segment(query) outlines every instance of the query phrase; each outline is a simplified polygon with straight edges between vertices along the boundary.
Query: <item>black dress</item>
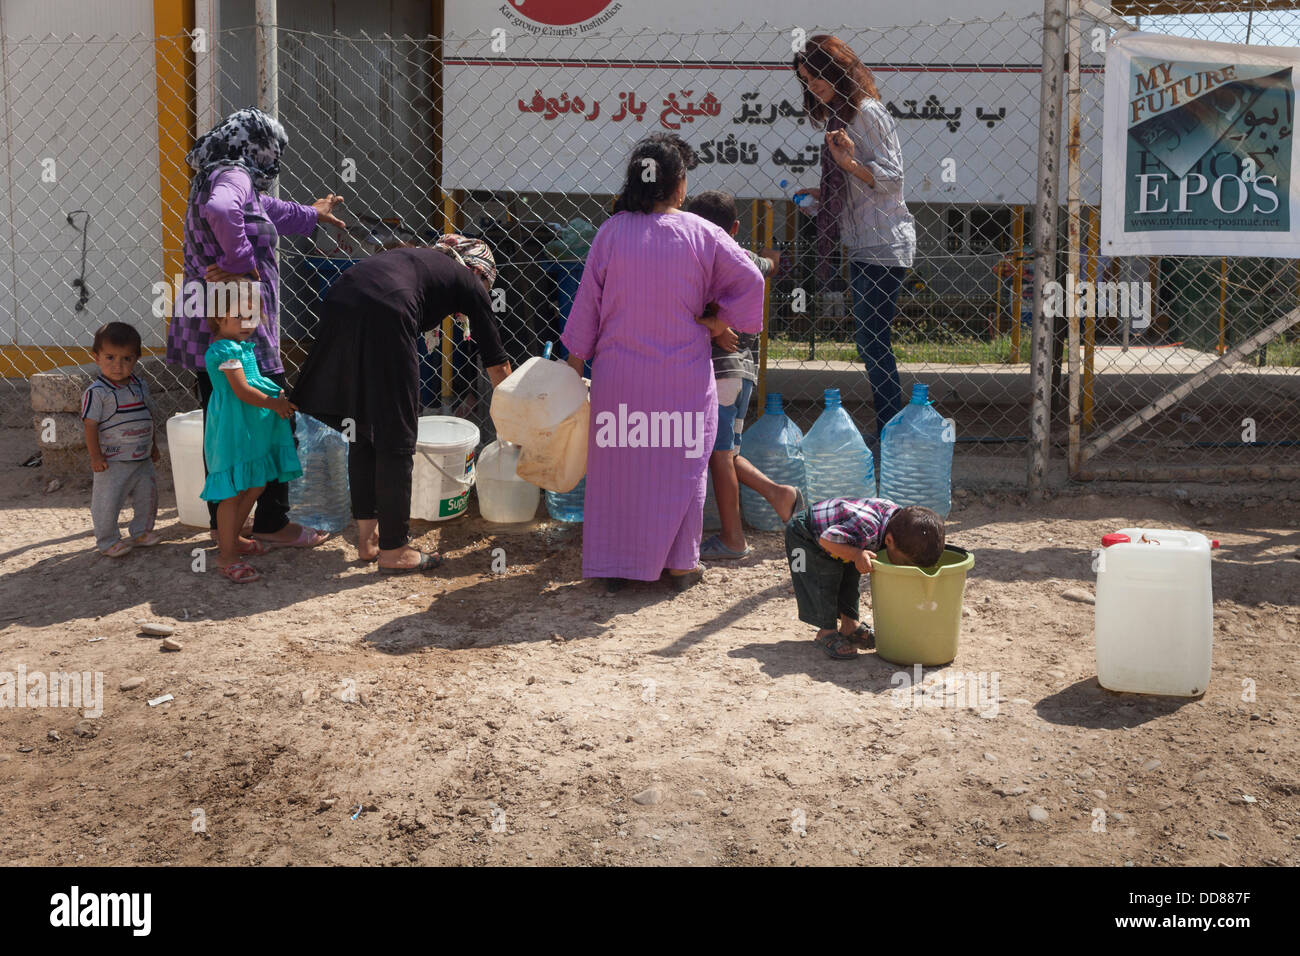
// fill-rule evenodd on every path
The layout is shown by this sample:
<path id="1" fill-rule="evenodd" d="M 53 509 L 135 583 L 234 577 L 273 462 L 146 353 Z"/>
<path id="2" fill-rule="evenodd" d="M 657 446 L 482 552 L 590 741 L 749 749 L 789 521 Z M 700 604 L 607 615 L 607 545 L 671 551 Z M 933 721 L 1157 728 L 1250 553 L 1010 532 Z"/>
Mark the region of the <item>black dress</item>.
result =
<path id="1" fill-rule="evenodd" d="M 418 336 L 438 326 L 447 315 L 460 312 L 468 317 L 471 334 L 484 368 L 507 362 L 487 290 L 477 275 L 442 252 L 428 248 L 402 248 L 375 254 L 351 267 L 336 280 L 325 297 L 316 336 L 290 398 L 303 412 L 328 423 L 352 417 L 358 433 L 382 452 L 412 455 L 415 450 L 419 409 Z"/>

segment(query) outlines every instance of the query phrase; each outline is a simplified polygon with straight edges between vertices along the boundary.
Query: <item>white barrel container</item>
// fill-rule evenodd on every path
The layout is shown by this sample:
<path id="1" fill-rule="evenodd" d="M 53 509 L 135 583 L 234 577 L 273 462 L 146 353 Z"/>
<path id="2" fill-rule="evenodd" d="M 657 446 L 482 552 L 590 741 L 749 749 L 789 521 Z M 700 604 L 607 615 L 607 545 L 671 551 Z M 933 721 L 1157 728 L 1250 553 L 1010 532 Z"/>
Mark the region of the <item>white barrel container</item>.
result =
<path id="1" fill-rule="evenodd" d="M 1098 682 L 1108 690 L 1157 695 L 1192 697 L 1205 693 L 1210 679 L 1213 635 L 1210 541 L 1199 533 L 1162 529 L 1127 528 L 1105 537 L 1097 561 L 1095 632 Z"/>
<path id="2" fill-rule="evenodd" d="M 419 419 L 412 482 L 411 517 L 432 521 L 442 521 L 462 514 L 467 510 L 469 492 L 475 480 L 475 452 L 480 436 L 478 428 L 467 420 L 446 416 L 424 416 Z"/>
<path id="3" fill-rule="evenodd" d="M 572 416 L 587 400 L 587 387 L 582 378 L 567 363 L 534 356 L 525 362 L 492 392 L 491 413 L 500 440 L 527 446 Z"/>
<path id="4" fill-rule="evenodd" d="M 183 525 L 209 529 L 210 520 L 207 503 L 200 498 L 206 479 L 203 449 L 203 410 L 197 409 L 189 412 L 176 414 L 167 420 L 166 427 L 170 461 L 177 504 L 178 519 Z"/>
<path id="5" fill-rule="evenodd" d="M 538 487 L 520 478 L 516 470 L 521 450 L 520 446 L 497 440 L 485 447 L 478 457 L 475 481 L 481 516 L 488 521 L 498 523 L 519 523 L 533 521 L 539 504 L 541 491 Z"/>

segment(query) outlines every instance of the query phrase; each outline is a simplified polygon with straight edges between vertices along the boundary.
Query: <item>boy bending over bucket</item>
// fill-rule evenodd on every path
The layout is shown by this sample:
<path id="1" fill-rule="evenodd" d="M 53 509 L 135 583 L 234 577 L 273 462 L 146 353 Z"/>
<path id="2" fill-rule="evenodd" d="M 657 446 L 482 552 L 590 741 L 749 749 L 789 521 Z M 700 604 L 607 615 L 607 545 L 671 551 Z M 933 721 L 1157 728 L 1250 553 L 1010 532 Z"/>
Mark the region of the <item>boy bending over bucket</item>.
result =
<path id="1" fill-rule="evenodd" d="M 815 640 L 832 659 L 845 660 L 857 657 L 856 647 L 874 648 L 874 634 L 870 626 L 859 622 L 859 588 L 861 575 L 872 571 L 877 552 L 884 549 L 891 564 L 931 567 L 939 563 L 945 544 L 944 520 L 933 510 L 917 505 L 902 507 L 885 499 L 836 498 L 818 502 L 792 516 L 785 529 L 786 548 L 798 607 L 799 620 L 819 628 Z"/>

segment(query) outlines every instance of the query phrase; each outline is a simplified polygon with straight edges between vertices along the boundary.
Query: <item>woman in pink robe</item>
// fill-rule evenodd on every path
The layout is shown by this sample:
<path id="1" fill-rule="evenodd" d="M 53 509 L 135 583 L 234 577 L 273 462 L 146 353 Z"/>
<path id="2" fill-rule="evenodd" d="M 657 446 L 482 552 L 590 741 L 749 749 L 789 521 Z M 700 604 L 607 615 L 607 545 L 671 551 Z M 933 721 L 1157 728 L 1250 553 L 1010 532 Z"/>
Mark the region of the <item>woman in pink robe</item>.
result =
<path id="1" fill-rule="evenodd" d="M 592 359 L 591 413 L 584 513 L 583 575 L 606 578 L 612 591 L 628 580 L 657 580 L 667 569 L 680 591 L 703 578 L 698 561 L 707 465 L 717 426 L 717 402 L 711 360 L 711 329 L 697 320 L 710 302 L 717 305 L 715 329 L 725 325 L 742 332 L 761 332 L 764 285 L 760 272 L 724 230 L 679 208 L 686 195 L 686 171 L 697 163 L 693 150 L 677 136 L 653 133 L 634 148 L 616 214 L 601 227 L 590 249 L 582 280 L 562 340 L 580 374 L 583 360 Z"/>

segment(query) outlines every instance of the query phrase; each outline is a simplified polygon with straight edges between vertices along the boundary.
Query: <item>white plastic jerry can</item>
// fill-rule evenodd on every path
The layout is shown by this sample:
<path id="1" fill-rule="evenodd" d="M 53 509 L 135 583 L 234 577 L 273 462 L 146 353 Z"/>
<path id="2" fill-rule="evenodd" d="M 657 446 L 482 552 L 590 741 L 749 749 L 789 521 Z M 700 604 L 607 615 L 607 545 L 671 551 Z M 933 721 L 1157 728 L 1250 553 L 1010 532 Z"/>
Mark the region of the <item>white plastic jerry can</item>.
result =
<path id="1" fill-rule="evenodd" d="M 1211 542 L 1200 533 L 1161 529 L 1128 528 L 1103 537 L 1097 560 L 1095 631 L 1098 682 L 1111 691 L 1192 697 L 1204 694 L 1210 680 L 1213 632 L 1211 569 Z"/>

